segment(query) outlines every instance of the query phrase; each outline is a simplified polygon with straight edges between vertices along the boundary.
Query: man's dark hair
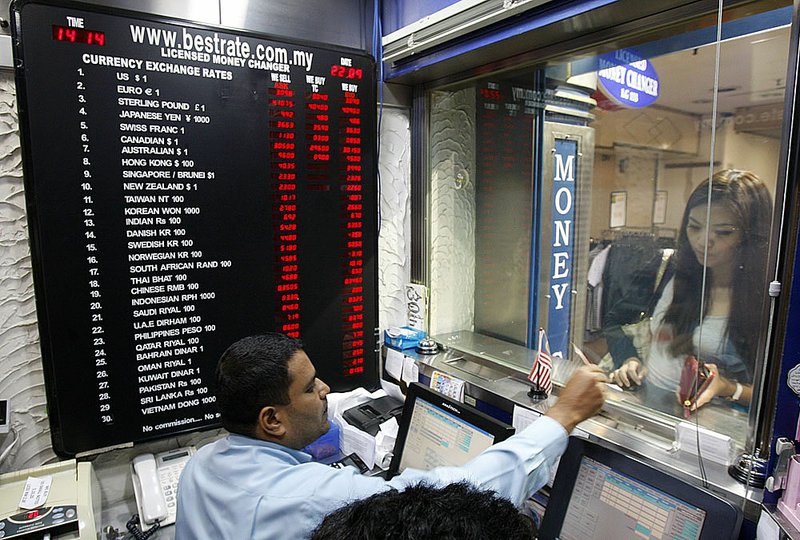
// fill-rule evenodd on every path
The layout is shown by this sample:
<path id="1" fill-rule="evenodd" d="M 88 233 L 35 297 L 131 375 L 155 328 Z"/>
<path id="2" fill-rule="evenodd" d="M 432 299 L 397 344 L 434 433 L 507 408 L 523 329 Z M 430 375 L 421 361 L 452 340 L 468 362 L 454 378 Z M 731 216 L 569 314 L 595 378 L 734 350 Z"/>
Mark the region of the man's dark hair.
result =
<path id="1" fill-rule="evenodd" d="M 291 382 L 288 371 L 288 361 L 297 351 L 302 349 L 302 341 L 277 333 L 271 333 L 243 338 L 232 345 L 223 353 L 217 366 L 216 377 L 216 396 L 222 424 L 229 432 L 253 436 L 259 412 L 264 407 L 270 405 L 287 405 L 289 401 L 288 389 Z"/>
<path id="2" fill-rule="evenodd" d="M 410 540 L 531 540 L 535 538 L 536 530 L 531 520 L 520 513 L 511 502 L 500 497 L 491 491 L 482 491 L 468 483 L 462 482 L 441 487 L 434 487 L 423 483 L 409 487 L 403 491 L 390 490 L 350 504 L 328 515 L 312 535 L 311 540 L 348 540 L 355 539 Z"/>

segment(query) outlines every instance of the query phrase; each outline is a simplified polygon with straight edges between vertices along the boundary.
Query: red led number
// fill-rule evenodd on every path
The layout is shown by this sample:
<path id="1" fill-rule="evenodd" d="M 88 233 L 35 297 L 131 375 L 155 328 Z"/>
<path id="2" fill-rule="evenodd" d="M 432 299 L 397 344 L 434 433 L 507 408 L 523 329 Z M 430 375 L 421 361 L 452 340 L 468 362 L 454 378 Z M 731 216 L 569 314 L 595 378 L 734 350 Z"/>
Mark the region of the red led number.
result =
<path id="1" fill-rule="evenodd" d="M 71 28 L 57 27 L 57 35 L 56 39 L 60 41 L 66 41 L 75 42 L 76 38 L 76 34 L 75 30 Z"/>
<path id="2" fill-rule="evenodd" d="M 330 72 L 331 76 L 344 78 L 351 79 L 356 79 L 360 80 L 363 76 L 363 70 L 359 68 L 337 65 L 332 65 Z"/>
<path id="3" fill-rule="evenodd" d="M 100 32 L 90 31 L 89 30 L 88 35 L 87 44 L 96 44 L 102 46 L 104 45 L 105 39 L 104 33 Z"/>
<path id="4" fill-rule="evenodd" d="M 54 40 L 75 43 L 80 43 L 103 46 L 105 45 L 105 36 L 104 32 L 62 26 L 52 25 L 52 36 Z"/>

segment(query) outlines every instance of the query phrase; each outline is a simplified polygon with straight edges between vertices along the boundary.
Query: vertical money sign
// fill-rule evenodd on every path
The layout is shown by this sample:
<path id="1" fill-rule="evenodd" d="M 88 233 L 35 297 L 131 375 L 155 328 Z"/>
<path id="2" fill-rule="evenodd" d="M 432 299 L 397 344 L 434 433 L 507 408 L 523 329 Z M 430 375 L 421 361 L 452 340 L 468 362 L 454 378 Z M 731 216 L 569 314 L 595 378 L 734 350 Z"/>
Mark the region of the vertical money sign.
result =
<path id="1" fill-rule="evenodd" d="M 553 356 L 564 356 L 569 342 L 571 303 L 571 291 L 573 287 L 573 257 L 575 201 L 575 179 L 578 157 L 577 141 L 564 138 L 555 140 L 554 162 L 552 184 L 552 217 L 551 254 L 549 284 L 548 328 L 553 352 Z"/>

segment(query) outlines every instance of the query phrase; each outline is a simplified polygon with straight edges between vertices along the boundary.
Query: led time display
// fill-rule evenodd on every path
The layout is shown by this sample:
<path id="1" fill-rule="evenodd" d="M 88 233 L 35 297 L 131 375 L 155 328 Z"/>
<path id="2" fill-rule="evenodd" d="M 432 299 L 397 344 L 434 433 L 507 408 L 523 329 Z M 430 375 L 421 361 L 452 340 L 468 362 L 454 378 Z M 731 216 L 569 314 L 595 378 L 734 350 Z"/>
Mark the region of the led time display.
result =
<path id="1" fill-rule="evenodd" d="M 52 28 L 52 36 L 54 40 L 103 46 L 105 45 L 105 33 L 99 31 L 77 28 L 53 25 Z"/>

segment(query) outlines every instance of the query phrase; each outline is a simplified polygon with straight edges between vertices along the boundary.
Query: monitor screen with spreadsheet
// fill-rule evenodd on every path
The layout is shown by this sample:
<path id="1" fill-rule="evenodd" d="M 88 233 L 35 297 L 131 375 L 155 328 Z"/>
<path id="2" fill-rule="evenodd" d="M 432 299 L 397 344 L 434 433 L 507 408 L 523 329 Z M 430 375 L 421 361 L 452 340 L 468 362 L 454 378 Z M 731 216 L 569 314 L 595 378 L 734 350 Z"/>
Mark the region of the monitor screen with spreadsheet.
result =
<path id="1" fill-rule="evenodd" d="M 411 383 L 407 394 L 393 457 L 388 473 L 390 477 L 407 468 L 427 470 L 440 466 L 460 466 L 476 456 L 496 442 L 504 440 L 514 433 L 513 427 L 474 408 L 417 383 Z"/>
<path id="2" fill-rule="evenodd" d="M 564 540 L 592 538 L 612 538 L 620 540 L 667 539 L 704 540 L 710 538 L 736 537 L 741 521 L 741 513 L 728 502 L 711 493 L 654 469 L 639 461 L 592 442 L 573 437 L 560 463 L 540 533 L 540 539 L 557 538 Z"/>

